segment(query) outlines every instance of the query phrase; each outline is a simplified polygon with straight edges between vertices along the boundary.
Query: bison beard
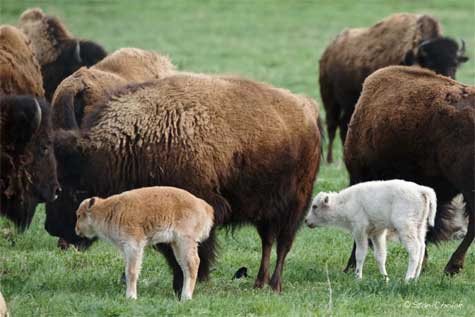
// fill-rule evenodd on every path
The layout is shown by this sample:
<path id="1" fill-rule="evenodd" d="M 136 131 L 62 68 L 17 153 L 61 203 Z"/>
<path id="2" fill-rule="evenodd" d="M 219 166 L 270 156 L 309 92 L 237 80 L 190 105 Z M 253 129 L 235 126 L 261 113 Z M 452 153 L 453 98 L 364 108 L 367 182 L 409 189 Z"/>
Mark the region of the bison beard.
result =
<path id="1" fill-rule="evenodd" d="M 411 181 L 433 188 L 437 195 L 438 204 L 435 226 L 428 232 L 427 239 L 431 242 L 437 242 L 448 238 L 446 225 L 450 212 L 447 207 L 449 203 L 458 193 L 462 193 L 466 202 L 466 212 L 469 219 L 467 234 L 447 264 L 445 271 L 450 274 L 457 273 L 463 268 L 465 255 L 475 236 L 474 182 L 475 174 L 475 87 L 465 85 L 427 70 L 400 66 L 391 66 L 373 73 L 364 83 L 363 91 L 351 120 L 344 151 L 345 161 L 350 177 L 350 185 L 365 181 L 397 178 Z M 348 263 L 347 270 L 355 263 L 353 256 Z M 396 99 L 394 91 L 398 92 Z"/>
<path id="2" fill-rule="evenodd" d="M 105 104 L 94 107 L 98 112 L 85 114 L 81 133 L 72 131 L 62 133 L 55 148 L 60 163 L 59 174 L 66 193 L 58 202 L 47 204 L 46 228 L 50 233 L 74 242 L 81 241 L 74 235 L 75 211 L 80 199 L 76 203 L 73 198 L 76 194 L 105 197 L 130 189 L 156 185 L 182 188 L 207 201 L 215 209 L 215 225 L 235 227 L 249 223 L 256 227 L 262 240 L 262 259 L 255 286 L 260 287 L 267 283 L 276 291 L 281 291 L 281 276 L 285 259 L 310 199 L 320 160 L 320 134 L 318 128 L 318 106 L 308 98 L 294 95 L 285 90 L 274 88 L 268 85 L 238 78 L 185 74 L 176 74 L 157 81 L 131 86 L 111 97 Z M 207 279 L 216 251 L 216 230 L 213 229 L 208 240 L 200 244 L 199 251 L 200 259 L 199 280 Z M 169 246 L 158 244 L 157 249 L 164 253 L 174 273 L 174 289 L 179 294 L 183 277 Z M 277 261 L 273 277 L 269 280 L 270 251 L 275 240 L 277 244 Z"/>

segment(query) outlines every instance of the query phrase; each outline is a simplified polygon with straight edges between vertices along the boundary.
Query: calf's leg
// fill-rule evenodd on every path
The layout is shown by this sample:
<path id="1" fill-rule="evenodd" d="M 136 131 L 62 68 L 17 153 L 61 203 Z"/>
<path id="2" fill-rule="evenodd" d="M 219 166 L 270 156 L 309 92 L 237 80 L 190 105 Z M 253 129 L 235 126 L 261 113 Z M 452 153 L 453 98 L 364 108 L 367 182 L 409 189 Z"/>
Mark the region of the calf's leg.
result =
<path id="1" fill-rule="evenodd" d="M 401 242 L 402 242 L 409 254 L 409 262 L 405 280 L 407 282 L 410 280 L 415 278 L 418 266 L 420 261 L 420 257 L 423 257 L 423 254 L 419 255 L 420 251 L 421 251 L 418 234 L 415 230 L 411 229 L 409 224 L 409 228 L 406 227 L 403 231 L 398 230 Z"/>
<path id="2" fill-rule="evenodd" d="M 360 233 L 354 237 L 355 239 L 356 247 L 355 254 L 356 264 L 356 268 L 355 272 L 358 279 L 362 279 L 363 267 L 366 255 L 367 255 L 368 247 L 368 238 L 366 234 Z"/>
<path id="3" fill-rule="evenodd" d="M 183 286 L 181 294 L 181 298 L 182 301 L 191 299 L 196 282 L 200 260 L 198 253 L 198 245 L 193 239 L 189 238 L 184 238 L 175 242 L 171 245 L 176 258 L 182 270 L 184 279 L 183 282 Z"/>
<path id="4" fill-rule="evenodd" d="M 179 264 L 170 245 L 168 244 L 157 244 L 154 248 L 164 255 L 166 260 L 168 264 L 172 269 L 173 273 L 173 287 L 175 294 L 179 297 L 182 292 L 183 284 L 183 273 Z"/>
<path id="5" fill-rule="evenodd" d="M 128 298 L 137 299 L 137 281 L 140 273 L 142 261 L 144 245 L 145 247 L 145 243 L 141 242 L 134 242 L 125 245 L 123 251 L 125 256 L 126 264 L 126 281 L 127 285 L 126 296 Z"/>
<path id="6" fill-rule="evenodd" d="M 386 271 L 386 267 L 385 267 L 387 255 L 386 238 L 386 230 L 385 230 L 380 233 L 374 235 L 371 239 L 372 243 L 374 247 L 374 253 L 378 268 L 380 272 L 387 281 L 388 279 L 388 275 Z"/>

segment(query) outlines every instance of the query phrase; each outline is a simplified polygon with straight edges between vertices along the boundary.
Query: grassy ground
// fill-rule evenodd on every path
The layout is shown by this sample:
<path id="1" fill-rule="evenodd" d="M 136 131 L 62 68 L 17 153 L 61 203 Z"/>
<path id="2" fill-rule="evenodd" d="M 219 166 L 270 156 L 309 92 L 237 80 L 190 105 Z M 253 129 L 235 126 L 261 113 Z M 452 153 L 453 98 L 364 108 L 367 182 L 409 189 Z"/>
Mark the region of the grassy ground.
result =
<path id="1" fill-rule="evenodd" d="M 56 240 L 43 230 L 44 210 L 40 207 L 29 231 L 13 238 L 14 245 L 6 232 L 10 225 L 0 219 L 0 288 L 7 300 L 13 316 L 147 316 L 170 315 L 270 315 L 280 316 L 315 315 L 372 315 L 401 316 L 447 315 L 473 316 L 475 312 L 475 256 L 473 246 L 467 256 L 465 272 L 454 278 L 443 277 L 442 270 L 458 242 L 447 243 L 438 248 L 429 246 L 430 262 L 418 284 L 405 285 L 402 281 L 407 263 L 407 254 L 400 245 L 391 244 L 389 249 L 388 270 L 391 280 L 387 284 L 379 277 L 373 257 L 369 254 L 363 282 L 356 282 L 353 276 L 341 272 L 351 247 L 351 239 L 348 234 L 329 229 L 312 230 L 302 227 L 287 260 L 284 275 L 282 295 L 275 295 L 269 289 L 253 290 L 253 278 L 231 281 L 232 274 L 241 266 L 249 267 L 251 277 L 255 277 L 260 257 L 260 242 L 253 228 L 244 228 L 233 235 L 220 234 L 221 252 L 210 281 L 198 285 L 193 302 L 179 303 L 171 291 L 171 276 L 162 257 L 151 251 L 147 252 L 139 285 L 139 298 L 136 302 L 124 300 L 125 287 L 119 280 L 124 265 L 117 251 L 101 241 L 84 254 L 71 250 L 63 252 L 56 249 Z M 422 12 L 435 15 L 442 21 L 446 34 L 466 39 L 471 60 L 459 71 L 458 80 L 474 85 L 475 80 L 474 0 L 408 1 L 259 1 L 158 1 L 96 2 L 0 0 L 0 22 L 13 24 L 26 7 L 41 6 L 46 12 L 62 16 L 76 35 L 98 41 L 110 51 L 126 46 L 153 49 L 170 55 L 179 69 L 211 73 L 235 73 L 307 94 L 319 100 L 317 85 L 318 59 L 328 42 L 343 28 L 351 26 L 367 26 L 394 12 Z M 341 159 L 341 143 L 336 146 L 337 164 L 322 165 L 314 191 L 339 190 L 347 185 L 347 175 Z"/>

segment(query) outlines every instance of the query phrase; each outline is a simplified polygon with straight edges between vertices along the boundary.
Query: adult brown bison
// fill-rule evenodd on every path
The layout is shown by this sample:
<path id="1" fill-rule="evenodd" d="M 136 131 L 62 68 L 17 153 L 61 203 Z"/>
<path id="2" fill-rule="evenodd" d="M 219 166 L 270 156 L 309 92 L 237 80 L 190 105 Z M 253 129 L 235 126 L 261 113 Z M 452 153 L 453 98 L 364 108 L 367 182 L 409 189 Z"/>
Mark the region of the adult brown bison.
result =
<path id="1" fill-rule="evenodd" d="M 60 190 L 56 175 L 56 161 L 54 156 L 50 109 L 43 96 L 42 80 L 37 62 L 26 38 L 19 30 L 10 26 L 0 26 L 0 33 L 0 165 L 0 214 L 10 219 L 21 229 L 25 229 L 31 222 L 37 204 L 42 201 L 53 200 L 58 194 Z"/>
<path id="2" fill-rule="evenodd" d="M 444 206 L 460 192 L 464 195 L 469 222 L 465 238 L 452 256 L 445 269 L 446 273 L 457 273 L 463 267 L 465 254 L 475 235 L 474 185 L 475 179 L 475 87 L 465 85 L 423 69 L 400 66 L 392 66 L 380 70 L 368 77 L 363 86 L 363 90 L 350 123 L 344 154 L 350 177 L 350 185 L 369 180 L 398 178 L 408 180 L 434 188 L 438 199 L 438 209 L 435 227 L 428 233 L 428 240 L 438 241 L 445 237 L 444 222 L 448 212 Z"/>
<path id="3" fill-rule="evenodd" d="M 0 214 L 10 219 L 21 229 L 26 229 L 31 222 L 38 202 L 52 201 L 58 196 L 60 189 L 56 174 L 56 162 L 54 154 L 51 118 L 49 106 L 43 98 L 36 98 L 29 96 L 0 96 L 0 122 L 1 144 L 0 149 L 1 165 L 0 186 Z"/>
<path id="4" fill-rule="evenodd" d="M 79 39 L 74 37 L 57 17 L 47 16 L 40 8 L 33 8 L 25 11 L 19 18 L 19 28 L 30 38 L 35 53 L 41 67 L 46 98 L 50 101 L 56 88 L 62 80 L 83 66 L 92 66 L 104 58 L 107 54 L 101 46 L 91 41 Z"/>
<path id="5" fill-rule="evenodd" d="M 215 221 L 217 225 L 231 225 L 250 224 L 255 225 L 262 239 L 262 260 L 255 286 L 261 287 L 268 282 L 275 291 L 281 291 L 281 276 L 285 259 L 304 214 L 312 193 L 313 184 L 320 163 L 320 133 L 317 127 L 318 114 L 317 105 L 307 97 L 294 95 L 285 90 L 244 79 L 228 77 L 213 77 L 205 75 L 177 74 L 160 80 L 130 87 L 112 98 L 95 113 L 87 115 L 83 120 L 82 136 L 77 136 L 74 130 L 64 134 L 56 150 L 62 183 L 67 193 L 58 202 L 47 204 L 46 228 L 50 234 L 78 243 L 80 239 L 74 233 L 75 211 L 82 198 L 95 195 L 104 197 L 134 188 L 155 185 L 180 187 L 211 203 L 216 212 Z M 207 278 L 214 257 L 215 235 L 214 229 L 209 239 L 200 246 L 200 279 Z M 182 274 L 169 246 L 160 246 L 174 270 L 174 290 L 179 293 L 182 283 Z M 277 260 L 274 273 L 269 283 L 269 263 L 273 242 L 277 240 Z"/>
<path id="6" fill-rule="evenodd" d="M 56 90 L 52 100 L 53 110 L 53 123 L 55 128 L 72 129 L 80 128 L 82 119 L 85 114 L 94 110 L 93 106 L 98 104 L 101 100 L 105 98 L 113 91 L 128 84 L 137 83 L 153 80 L 160 79 L 175 72 L 175 67 L 168 58 L 155 52 L 132 48 L 122 48 L 106 57 L 95 65 L 89 68 L 83 67 L 70 76 L 63 80 Z"/>
<path id="7" fill-rule="evenodd" d="M 321 96 L 326 113 L 327 127 L 329 142 L 327 161 L 331 163 L 333 159 L 332 152 L 333 142 L 337 128 L 340 127 L 340 136 L 343 144 L 347 133 L 347 127 L 362 88 L 363 83 L 366 77 L 378 69 L 392 65 L 418 65 L 435 71 L 446 76 L 454 77 L 457 67 L 469 59 L 464 55 L 465 45 L 459 50 L 458 44 L 453 40 L 442 36 L 441 27 L 438 21 L 431 16 L 404 13 L 391 15 L 369 28 L 347 29 L 340 33 L 326 49 L 320 60 L 319 82 Z"/>
<path id="8" fill-rule="evenodd" d="M 29 41 L 23 33 L 14 26 L 4 25 L 0 27 L 0 96 L 20 94 L 30 94 L 36 96 L 44 96 L 40 68 L 32 50 Z"/>

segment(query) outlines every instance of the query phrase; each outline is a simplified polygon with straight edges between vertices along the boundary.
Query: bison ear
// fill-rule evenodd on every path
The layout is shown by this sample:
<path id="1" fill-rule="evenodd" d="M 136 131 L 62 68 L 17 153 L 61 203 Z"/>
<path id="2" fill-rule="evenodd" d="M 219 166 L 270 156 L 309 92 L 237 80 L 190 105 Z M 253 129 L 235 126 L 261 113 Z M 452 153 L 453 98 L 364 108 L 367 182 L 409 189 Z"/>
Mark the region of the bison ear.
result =
<path id="1" fill-rule="evenodd" d="M 415 62 L 415 55 L 413 51 L 411 50 L 406 53 L 402 62 L 401 63 L 402 65 L 409 66 L 413 65 Z"/>
<path id="2" fill-rule="evenodd" d="M 330 196 L 328 194 L 324 194 L 322 201 L 322 204 L 327 207 L 330 205 Z"/>

